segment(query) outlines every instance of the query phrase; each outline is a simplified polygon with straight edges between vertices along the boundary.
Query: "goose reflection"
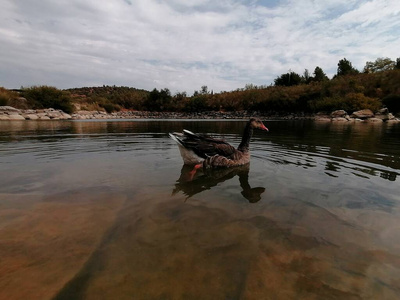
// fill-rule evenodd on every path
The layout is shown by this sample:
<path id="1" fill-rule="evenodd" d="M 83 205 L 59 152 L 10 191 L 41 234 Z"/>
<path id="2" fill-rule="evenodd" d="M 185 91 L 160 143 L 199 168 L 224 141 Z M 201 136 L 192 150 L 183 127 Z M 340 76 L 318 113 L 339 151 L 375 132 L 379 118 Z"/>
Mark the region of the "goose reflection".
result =
<path id="1" fill-rule="evenodd" d="M 214 169 L 208 169 L 197 171 L 194 175 L 192 166 L 183 165 L 180 176 L 171 195 L 174 195 L 181 191 L 183 194 L 187 196 L 186 200 L 193 196 L 206 190 L 208 190 L 220 183 L 233 178 L 237 175 L 239 178 L 240 187 L 242 188 L 241 195 L 251 203 L 257 203 L 261 198 L 261 194 L 265 192 L 265 187 L 259 187 L 251 188 L 249 181 L 249 164 L 232 168 Z"/>

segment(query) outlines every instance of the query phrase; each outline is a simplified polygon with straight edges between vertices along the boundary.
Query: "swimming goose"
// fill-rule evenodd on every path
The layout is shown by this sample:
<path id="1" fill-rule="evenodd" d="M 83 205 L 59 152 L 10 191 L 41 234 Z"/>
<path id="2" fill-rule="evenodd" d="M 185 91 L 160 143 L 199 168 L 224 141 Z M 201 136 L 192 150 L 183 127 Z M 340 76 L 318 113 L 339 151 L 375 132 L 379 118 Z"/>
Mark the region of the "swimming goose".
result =
<path id="1" fill-rule="evenodd" d="M 188 130 L 183 130 L 183 133 L 169 133 L 170 137 L 177 142 L 181 155 L 185 165 L 195 165 L 195 170 L 202 167 L 206 169 L 224 167 L 231 167 L 243 165 L 249 163 L 250 159 L 249 144 L 254 129 L 268 130 L 259 118 L 251 118 L 247 123 L 245 127 L 241 142 L 237 149 L 232 146 L 223 140 L 217 139 L 202 135 L 196 134 Z"/>

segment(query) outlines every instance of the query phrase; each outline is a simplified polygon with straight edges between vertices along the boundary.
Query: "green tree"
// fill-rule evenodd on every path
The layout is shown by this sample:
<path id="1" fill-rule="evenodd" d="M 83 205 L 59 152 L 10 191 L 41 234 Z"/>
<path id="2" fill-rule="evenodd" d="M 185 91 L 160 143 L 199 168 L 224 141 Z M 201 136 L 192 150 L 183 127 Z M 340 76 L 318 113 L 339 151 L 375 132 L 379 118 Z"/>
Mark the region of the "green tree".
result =
<path id="1" fill-rule="evenodd" d="M 346 75 L 357 74 L 360 72 L 352 66 L 352 63 L 345 58 L 344 58 L 340 60 L 339 60 L 338 64 L 337 75 L 338 76 Z"/>
<path id="2" fill-rule="evenodd" d="M 313 80 L 319 82 L 325 81 L 329 80 L 329 79 L 322 69 L 318 65 L 315 69 L 313 74 L 314 74 Z"/>
<path id="3" fill-rule="evenodd" d="M 166 88 L 159 91 L 155 88 L 148 94 L 148 96 L 146 100 L 145 99 L 144 105 L 145 109 L 149 110 L 150 111 L 167 111 L 171 109 L 171 103 L 172 97 L 170 91 Z"/>
<path id="4" fill-rule="evenodd" d="M 302 81 L 302 79 L 300 75 L 294 72 L 288 72 L 290 73 L 283 74 L 274 80 L 275 86 L 291 86 L 300 84 Z"/>
<path id="5" fill-rule="evenodd" d="M 391 70 L 395 68 L 396 64 L 394 61 L 389 58 L 385 58 L 381 57 L 383 58 L 378 58 L 373 62 L 367 61 L 365 66 L 364 69 L 364 73 L 375 73 L 384 71 Z"/>

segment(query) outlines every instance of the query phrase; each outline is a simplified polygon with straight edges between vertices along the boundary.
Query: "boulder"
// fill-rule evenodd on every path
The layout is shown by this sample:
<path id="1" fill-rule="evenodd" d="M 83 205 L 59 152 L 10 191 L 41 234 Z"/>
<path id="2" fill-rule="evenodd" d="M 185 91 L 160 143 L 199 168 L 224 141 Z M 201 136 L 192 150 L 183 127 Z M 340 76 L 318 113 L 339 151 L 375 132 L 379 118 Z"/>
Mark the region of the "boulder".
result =
<path id="1" fill-rule="evenodd" d="M 0 114 L 0 120 L 10 120 L 8 115 L 4 115 Z"/>
<path id="2" fill-rule="evenodd" d="M 388 108 L 383 108 L 379 110 L 378 113 L 379 114 L 388 114 L 389 113 Z"/>
<path id="3" fill-rule="evenodd" d="M 354 118 L 365 119 L 374 117 L 374 113 L 369 109 L 364 109 L 362 110 L 360 110 L 355 112 L 350 116 Z"/>
<path id="4" fill-rule="evenodd" d="M 331 118 L 343 118 L 347 116 L 347 112 L 343 110 L 337 110 L 333 112 L 330 115 Z"/>
<path id="5" fill-rule="evenodd" d="M 383 121 L 389 120 L 389 114 L 383 114 L 377 113 L 376 115 L 375 113 L 375 118 L 380 119 Z"/>
<path id="6" fill-rule="evenodd" d="M 315 121 L 324 122 L 331 122 L 331 118 L 324 116 L 326 117 L 318 117 L 318 115 L 315 119 Z"/>
<path id="7" fill-rule="evenodd" d="M 5 112 L 15 112 L 19 113 L 21 111 L 13 107 L 9 106 L 0 106 L 0 111 Z"/>
<path id="8" fill-rule="evenodd" d="M 68 119 L 72 119 L 71 115 L 70 115 L 66 113 L 62 113 L 60 117 L 60 119 L 64 119 L 64 120 Z"/>
<path id="9" fill-rule="evenodd" d="M 26 114 L 36 114 L 36 110 L 32 109 L 28 109 L 21 111 Z"/>
<path id="10" fill-rule="evenodd" d="M 315 117 L 316 122 L 317 121 L 326 122 L 330 122 L 331 120 L 331 119 L 328 113 L 324 112 L 318 112 Z"/>
<path id="11" fill-rule="evenodd" d="M 24 116 L 26 120 L 37 120 L 39 117 L 35 114 L 25 114 Z"/>
<path id="12" fill-rule="evenodd" d="M 373 117 L 374 118 L 368 118 L 367 121 L 373 123 L 382 123 L 383 121 L 382 119 Z"/>
<path id="13" fill-rule="evenodd" d="M 18 114 L 12 114 L 7 117 L 11 120 L 25 120 L 25 119 L 22 115 Z"/>
<path id="14" fill-rule="evenodd" d="M 332 121 L 337 122 L 348 122 L 348 119 L 347 119 L 343 117 L 336 117 L 332 118 Z"/>
<path id="15" fill-rule="evenodd" d="M 60 118 L 61 114 L 60 112 L 56 111 L 49 111 L 48 113 L 47 111 L 47 116 L 51 119 L 53 119 Z"/>

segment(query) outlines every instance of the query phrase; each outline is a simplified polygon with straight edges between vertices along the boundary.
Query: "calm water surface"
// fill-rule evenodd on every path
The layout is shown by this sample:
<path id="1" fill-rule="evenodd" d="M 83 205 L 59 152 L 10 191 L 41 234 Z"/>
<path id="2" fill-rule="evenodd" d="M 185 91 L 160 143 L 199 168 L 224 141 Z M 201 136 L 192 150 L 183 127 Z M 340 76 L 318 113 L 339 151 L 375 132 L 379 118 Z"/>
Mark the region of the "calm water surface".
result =
<path id="1" fill-rule="evenodd" d="M 0 122 L 0 299 L 400 299 L 400 126 L 387 124 L 357 124 L 272 121 L 266 122 L 270 133 L 256 132 L 251 144 L 252 157 L 250 166 L 197 174 L 191 179 L 181 160 L 176 144 L 168 137 L 168 132 L 185 129 L 211 134 L 239 145 L 244 121 L 100 121 Z"/>

